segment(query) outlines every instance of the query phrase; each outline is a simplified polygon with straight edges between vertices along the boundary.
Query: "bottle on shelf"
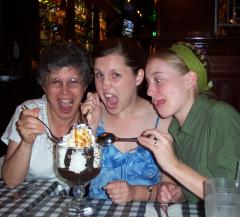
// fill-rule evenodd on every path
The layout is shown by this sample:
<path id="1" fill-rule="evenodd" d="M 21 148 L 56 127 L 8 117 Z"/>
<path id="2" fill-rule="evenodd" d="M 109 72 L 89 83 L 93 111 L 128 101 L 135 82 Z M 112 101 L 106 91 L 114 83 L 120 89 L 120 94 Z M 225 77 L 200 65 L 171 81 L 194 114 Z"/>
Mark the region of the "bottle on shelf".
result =
<path id="1" fill-rule="evenodd" d="M 93 51 L 93 45 L 94 37 L 98 39 L 102 40 L 106 39 L 106 26 L 105 15 L 103 11 L 97 11 L 92 1 L 86 0 L 72 0 L 71 2 L 66 0 L 49 0 L 47 1 L 39 0 L 40 16 L 40 30 L 41 28 L 40 37 L 40 44 L 41 48 L 49 45 L 55 42 L 63 41 L 67 41 L 71 40 L 76 42 L 90 51 Z M 99 28 L 99 33 L 93 29 L 95 28 Z M 99 13 L 98 15 L 95 17 L 95 13 Z M 93 34 L 100 34 L 96 35 Z"/>
<path id="2" fill-rule="evenodd" d="M 66 13 L 65 8 L 66 10 L 66 4 L 65 0 L 59 0 L 43 1 L 39 0 L 39 4 L 40 24 L 40 47 L 42 48 L 48 46 L 48 45 L 57 41 L 61 41 L 64 40 L 65 36 L 65 29 L 64 29 Z"/>

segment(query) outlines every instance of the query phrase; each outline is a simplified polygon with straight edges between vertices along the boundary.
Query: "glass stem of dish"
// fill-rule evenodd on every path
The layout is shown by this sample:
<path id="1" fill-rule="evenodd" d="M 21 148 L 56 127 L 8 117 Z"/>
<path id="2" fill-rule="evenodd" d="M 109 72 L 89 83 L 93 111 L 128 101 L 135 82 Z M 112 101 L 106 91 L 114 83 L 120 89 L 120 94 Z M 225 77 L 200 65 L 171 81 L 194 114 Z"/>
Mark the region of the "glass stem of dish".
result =
<path id="1" fill-rule="evenodd" d="M 85 190 L 84 185 L 80 184 L 82 185 L 74 185 L 73 189 L 73 193 L 74 199 L 79 201 L 82 200 L 83 200 L 85 192 Z"/>

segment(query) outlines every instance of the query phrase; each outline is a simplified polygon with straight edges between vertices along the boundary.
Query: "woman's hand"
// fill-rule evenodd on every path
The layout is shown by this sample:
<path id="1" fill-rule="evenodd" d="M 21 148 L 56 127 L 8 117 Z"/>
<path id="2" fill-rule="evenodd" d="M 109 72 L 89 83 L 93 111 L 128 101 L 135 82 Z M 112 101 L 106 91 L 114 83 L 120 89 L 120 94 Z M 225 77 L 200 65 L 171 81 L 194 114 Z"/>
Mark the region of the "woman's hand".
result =
<path id="1" fill-rule="evenodd" d="M 94 132 L 95 132 L 99 124 L 99 122 L 101 118 L 101 103 L 99 97 L 97 93 L 90 93 L 90 91 L 87 95 L 87 99 L 85 101 L 81 106 L 81 110 L 82 114 L 87 114 L 87 119 L 88 123 Z"/>
<path id="2" fill-rule="evenodd" d="M 27 143 L 32 145 L 34 142 L 36 138 L 36 136 L 43 133 L 45 129 L 44 128 L 43 124 L 38 120 L 39 112 L 40 111 L 39 108 L 35 108 L 33 109 L 24 109 L 21 113 L 19 119 L 17 123 L 17 128 L 19 132 L 23 142 Z"/>
<path id="3" fill-rule="evenodd" d="M 133 196 L 134 192 L 133 186 L 129 185 L 126 181 L 113 181 L 109 183 L 104 187 L 109 197 L 110 198 L 111 198 L 114 203 L 125 203 L 130 201 L 133 200 Z"/>
<path id="4" fill-rule="evenodd" d="M 140 143 L 144 146 L 152 151 L 158 163 L 166 173 L 167 173 L 188 189 L 195 194 L 200 198 L 203 198 L 203 182 L 207 179 L 196 171 L 187 165 L 181 162 L 177 159 L 173 150 L 172 143 L 173 145 L 173 140 L 170 134 L 161 132 L 155 129 L 151 130 L 147 130 L 138 138 Z"/>
<path id="5" fill-rule="evenodd" d="M 170 182 L 163 182 L 158 185 L 157 197 L 157 201 L 161 203 L 178 202 L 183 202 L 184 198 L 183 191 L 182 193 L 182 188 L 178 185 L 174 183 Z"/>
<path id="6" fill-rule="evenodd" d="M 173 144 L 173 140 L 170 134 L 162 132 L 156 129 L 150 129 L 152 130 L 147 130 L 143 132 L 142 136 L 138 138 L 140 143 L 144 146 L 152 151 L 158 163 L 163 169 L 164 170 L 168 172 L 168 173 L 176 167 L 178 166 L 179 162 L 174 153 L 172 145 Z"/>

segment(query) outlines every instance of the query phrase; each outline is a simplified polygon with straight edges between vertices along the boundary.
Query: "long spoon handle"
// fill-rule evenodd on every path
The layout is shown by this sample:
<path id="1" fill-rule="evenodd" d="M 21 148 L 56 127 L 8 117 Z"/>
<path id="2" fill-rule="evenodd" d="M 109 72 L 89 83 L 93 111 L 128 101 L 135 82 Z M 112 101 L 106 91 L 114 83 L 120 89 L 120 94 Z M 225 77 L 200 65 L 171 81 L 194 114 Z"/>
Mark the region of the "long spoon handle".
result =
<path id="1" fill-rule="evenodd" d="M 116 137 L 115 140 L 116 141 L 128 142 L 126 141 L 130 142 L 138 142 L 138 141 L 137 137 L 127 138 L 120 138 Z"/>
<path id="2" fill-rule="evenodd" d="M 50 135 L 47 134 L 49 139 L 56 143 L 58 143 L 62 141 L 62 138 L 56 136 L 52 133 L 50 129 L 47 125 L 47 124 L 42 121 L 41 119 L 37 118 L 46 128 L 48 131 Z M 30 109 L 25 105 L 23 105 L 22 107 L 23 111 L 25 109 Z"/>

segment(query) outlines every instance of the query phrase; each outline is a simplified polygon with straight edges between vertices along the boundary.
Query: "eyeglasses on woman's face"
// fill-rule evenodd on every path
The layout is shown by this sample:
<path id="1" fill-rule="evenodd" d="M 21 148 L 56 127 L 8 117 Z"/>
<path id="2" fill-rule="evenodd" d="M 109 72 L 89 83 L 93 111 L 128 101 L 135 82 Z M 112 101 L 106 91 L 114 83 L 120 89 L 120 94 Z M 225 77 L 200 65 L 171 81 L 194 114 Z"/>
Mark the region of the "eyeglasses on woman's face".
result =
<path id="1" fill-rule="evenodd" d="M 56 88 L 54 89 L 61 88 L 66 85 L 69 88 L 76 88 L 80 87 L 83 83 L 81 79 L 79 78 L 71 78 L 68 80 L 64 81 L 58 78 L 49 78 L 47 81 L 47 85 L 51 88 Z"/>

